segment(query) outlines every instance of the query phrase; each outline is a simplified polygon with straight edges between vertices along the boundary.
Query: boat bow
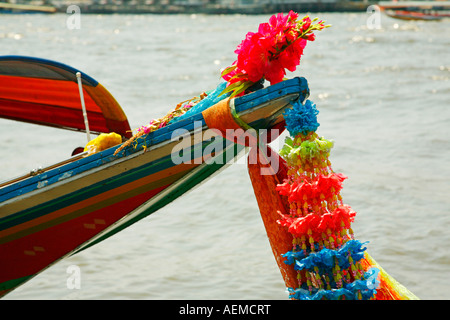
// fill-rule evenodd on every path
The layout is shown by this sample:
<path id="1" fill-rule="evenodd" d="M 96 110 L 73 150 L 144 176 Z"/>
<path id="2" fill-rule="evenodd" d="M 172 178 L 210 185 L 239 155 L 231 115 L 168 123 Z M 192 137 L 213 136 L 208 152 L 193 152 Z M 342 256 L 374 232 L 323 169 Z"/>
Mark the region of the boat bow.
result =
<path id="1" fill-rule="evenodd" d="M 4 295 L 63 258 L 72 255 L 106 239 L 170 203 L 227 166 L 245 149 L 245 145 L 235 143 L 215 131 L 224 119 L 218 117 L 214 123 L 210 118 L 222 112 L 228 113 L 233 125 L 229 122 L 223 129 L 230 125 L 233 129 L 250 127 L 256 130 L 268 129 L 281 124 L 283 111 L 296 101 L 303 101 L 309 94 L 306 79 L 296 78 L 230 100 L 220 105 L 211 106 L 208 111 L 190 114 L 182 119 L 141 137 L 125 147 L 123 143 L 91 155 L 77 155 L 63 162 L 42 169 L 35 173 L 1 184 L 0 189 L 0 295 Z"/>

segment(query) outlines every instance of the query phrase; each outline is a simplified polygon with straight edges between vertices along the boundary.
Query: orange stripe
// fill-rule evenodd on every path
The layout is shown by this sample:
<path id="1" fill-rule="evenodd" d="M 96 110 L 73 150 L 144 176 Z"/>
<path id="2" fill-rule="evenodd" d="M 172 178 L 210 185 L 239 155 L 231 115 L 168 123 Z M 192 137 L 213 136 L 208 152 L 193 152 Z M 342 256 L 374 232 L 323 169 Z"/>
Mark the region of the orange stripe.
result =
<path id="1" fill-rule="evenodd" d="M 223 137 L 226 137 L 226 129 L 242 129 L 237 123 L 234 118 L 232 114 L 229 106 L 230 98 L 228 98 L 220 101 L 212 107 L 205 110 L 202 113 L 205 122 L 210 129 L 218 129 Z"/>
<path id="2" fill-rule="evenodd" d="M 110 93 L 99 83 L 96 87 L 86 86 L 82 87 L 87 91 L 89 95 L 97 105 L 101 107 L 103 114 L 107 119 L 111 119 L 119 121 L 127 121 L 126 115 L 118 103 Z"/>
<path id="3" fill-rule="evenodd" d="M 202 113 L 205 122 L 209 128 L 219 134 L 224 138 L 233 142 L 246 146 L 255 145 L 257 141 L 256 142 L 255 132 L 245 132 L 243 126 L 242 128 L 233 115 L 229 104 L 232 99 L 228 98 L 220 101 L 212 107 L 205 110 Z"/>

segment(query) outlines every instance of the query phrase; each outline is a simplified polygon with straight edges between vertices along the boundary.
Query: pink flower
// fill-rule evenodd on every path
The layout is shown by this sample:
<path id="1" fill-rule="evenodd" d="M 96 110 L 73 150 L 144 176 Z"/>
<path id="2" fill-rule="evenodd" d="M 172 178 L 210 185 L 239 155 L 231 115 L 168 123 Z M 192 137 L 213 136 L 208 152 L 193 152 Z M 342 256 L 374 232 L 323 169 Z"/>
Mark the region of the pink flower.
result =
<path id="1" fill-rule="evenodd" d="M 237 90 L 241 90 L 243 83 L 251 82 L 254 83 L 264 78 L 272 84 L 281 82 L 286 74 L 286 70 L 295 71 L 300 62 L 307 40 L 312 41 L 316 38 L 313 33 L 314 30 L 320 30 L 324 28 L 322 20 L 319 24 L 314 24 L 309 17 L 305 17 L 298 22 L 298 13 L 291 11 L 286 15 L 279 13 L 270 17 L 269 22 L 260 24 L 256 33 L 252 32 L 248 32 L 245 38 L 236 48 L 237 59 L 233 64 L 222 76 L 230 85 L 235 84 L 231 91 Z"/>
<path id="2" fill-rule="evenodd" d="M 304 49 L 306 45 L 306 40 L 302 39 L 297 39 L 293 44 L 288 47 L 280 54 L 278 59 L 279 59 L 283 67 L 288 70 L 292 72 L 296 70 L 297 67 L 300 63 L 300 59 Z"/>
<path id="3" fill-rule="evenodd" d="M 301 29 L 304 33 L 311 25 L 311 19 L 309 17 L 305 17 L 302 21 L 303 21 L 303 24 L 301 25 Z"/>
<path id="4" fill-rule="evenodd" d="M 272 84 L 276 83 L 281 82 L 286 74 L 285 70 L 281 62 L 277 59 L 271 61 L 267 61 L 265 67 L 266 70 L 264 74 L 265 78 Z"/>

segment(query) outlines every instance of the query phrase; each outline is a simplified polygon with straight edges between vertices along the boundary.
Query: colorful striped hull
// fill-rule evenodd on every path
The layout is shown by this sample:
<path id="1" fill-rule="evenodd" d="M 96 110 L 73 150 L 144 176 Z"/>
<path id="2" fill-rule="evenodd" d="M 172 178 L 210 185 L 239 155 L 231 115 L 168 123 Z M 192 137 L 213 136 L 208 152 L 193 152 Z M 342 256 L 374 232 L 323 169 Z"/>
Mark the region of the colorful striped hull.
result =
<path id="1" fill-rule="evenodd" d="M 191 117 L 155 131 L 114 155 L 118 146 L 87 157 L 75 157 L 61 165 L 56 165 L 38 174 L 0 185 L 0 297 L 25 282 L 59 260 L 89 247 L 105 239 L 154 212 L 174 200 L 224 167 L 244 149 L 244 145 L 234 143 L 217 134 L 213 136 L 204 134 L 210 127 L 202 112 Z M 281 112 L 290 106 L 291 102 L 309 93 L 305 79 L 296 78 L 232 100 L 233 107 L 240 119 L 256 129 L 269 128 L 282 122 Z M 174 151 L 180 142 L 172 136 L 178 128 L 189 133 L 191 144 L 177 154 L 189 157 L 190 162 L 176 164 L 173 160 Z"/>

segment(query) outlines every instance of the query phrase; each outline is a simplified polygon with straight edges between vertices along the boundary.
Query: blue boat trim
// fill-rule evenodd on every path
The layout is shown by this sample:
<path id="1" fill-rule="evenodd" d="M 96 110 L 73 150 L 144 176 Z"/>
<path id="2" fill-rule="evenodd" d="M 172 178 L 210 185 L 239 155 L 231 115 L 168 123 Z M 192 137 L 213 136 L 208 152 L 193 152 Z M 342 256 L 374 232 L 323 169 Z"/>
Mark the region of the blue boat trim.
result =
<path id="1" fill-rule="evenodd" d="M 96 87 L 99 82 L 94 79 L 80 70 L 74 68 L 68 65 L 55 61 L 47 59 L 29 56 L 13 55 L 7 55 L 1 57 L 0 62 L 0 71 L 2 70 L 1 65 L 1 61 L 16 61 L 29 62 L 34 64 L 37 63 L 43 66 L 54 73 L 59 75 L 59 77 L 48 77 L 46 78 L 57 80 L 77 81 L 76 77 L 76 73 L 79 71 L 82 77 L 83 84 L 87 84 L 91 86 Z M 64 75 L 54 69 L 55 67 L 59 69 L 63 69 L 74 77 L 68 77 L 68 75 Z M 30 75 L 30 70 L 28 67 L 26 76 L 33 77 L 33 74 Z M 9 75 L 6 73 L 0 72 L 5 75 Z M 35 76 L 37 77 L 37 73 Z"/>

